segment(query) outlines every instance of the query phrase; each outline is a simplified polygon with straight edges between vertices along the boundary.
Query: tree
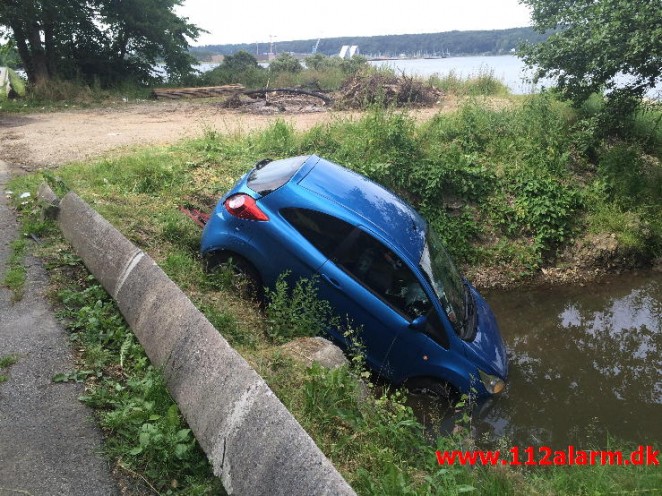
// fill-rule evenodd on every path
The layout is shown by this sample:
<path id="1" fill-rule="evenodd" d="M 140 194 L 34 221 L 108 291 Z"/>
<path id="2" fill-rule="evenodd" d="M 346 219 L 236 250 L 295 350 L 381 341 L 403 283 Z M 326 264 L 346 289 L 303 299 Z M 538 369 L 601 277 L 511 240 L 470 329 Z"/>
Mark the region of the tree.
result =
<path id="1" fill-rule="evenodd" d="M 284 72 L 293 73 L 297 73 L 302 72 L 303 68 L 299 60 L 290 54 L 285 52 L 278 55 L 274 60 L 270 62 L 269 66 L 269 70 L 274 73 Z"/>
<path id="2" fill-rule="evenodd" d="M 234 54 L 225 56 L 221 65 L 229 71 L 238 72 L 242 72 L 259 67 L 256 57 L 245 51 L 239 51 Z"/>
<path id="3" fill-rule="evenodd" d="M 336 68 L 341 70 L 343 74 L 352 75 L 356 73 L 368 65 L 366 58 L 360 55 L 354 55 L 352 58 L 348 59 L 341 58 L 336 56 L 332 57 L 327 56 L 318 52 L 310 57 L 305 58 L 306 67 L 310 69 L 322 71 Z"/>
<path id="4" fill-rule="evenodd" d="M 182 0 L 1 0 L 0 5 L 0 25 L 8 28 L 31 84 L 40 84 L 52 78 L 95 80 L 105 85 L 128 79 L 144 84 L 160 77 L 152 72 L 157 61 L 162 61 L 169 78 L 175 79 L 189 73 L 194 60 L 188 53 L 188 39 L 196 39 L 200 29 L 174 14 L 174 7 L 181 4 Z"/>
<path id="5" fill-rule="evenodd" d="M 553 33 L 544 41 L 536 44 L 527 43 L 520 47 L 520 53 L 528 66 L 534 68 L 536 81 L 548 77 L 556 78 L 558 88 L 564 96 L 579 104 L 586 100 L 592 93 L 605 91 L 610 105 L 625 105 L 631 110 L 646 92 L 661 81 L 662 55 L 662 5 L 659 0 L 519 0 L 524 4 L 531 7 L 534 26 L 537 31 Z"/>
<path id="6" fill-rule="evenodd" d="M 227 55 L 219 66 L 210 71 L 202 74 L 199 79 L 200 83 L 206 85 L 218 85 L 236 83 L 242 84 L 249 87 L 261 87 L 266 83 L 268 76 L 267 72 L 264 68 L 260 66 L 256 58 L 251 54 L 245 51 L 240 51 L 232 55 Z"/>

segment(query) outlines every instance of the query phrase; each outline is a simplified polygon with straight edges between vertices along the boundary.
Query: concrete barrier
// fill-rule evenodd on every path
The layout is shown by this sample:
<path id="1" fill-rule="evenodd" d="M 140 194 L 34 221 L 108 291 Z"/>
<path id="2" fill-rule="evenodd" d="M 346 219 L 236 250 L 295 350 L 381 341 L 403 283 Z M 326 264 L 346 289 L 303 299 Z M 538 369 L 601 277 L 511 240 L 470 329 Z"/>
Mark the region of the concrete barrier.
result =
<path id="1" fill-rule="evenodd" d="M 122 313 L 156 367 L 163 367 L 168 388 L 229 494 L 254 495 L 350 495 L 355 493 L 258 374 L 229 344 L 147 254 L 140 250 L 75 194 L 70 192 L 59 203 L 58 221 L 65 238 L 69 241 L 90 271 L 117 302 Z"/>

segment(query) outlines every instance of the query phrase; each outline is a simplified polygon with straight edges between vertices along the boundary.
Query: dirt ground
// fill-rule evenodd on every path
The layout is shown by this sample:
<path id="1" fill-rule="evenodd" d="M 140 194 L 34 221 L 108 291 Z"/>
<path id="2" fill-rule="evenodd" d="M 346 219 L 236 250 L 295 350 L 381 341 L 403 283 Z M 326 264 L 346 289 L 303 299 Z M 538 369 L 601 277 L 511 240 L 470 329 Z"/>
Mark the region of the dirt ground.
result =
<path id="1" fill-rule="evenodd" d="M 298 130 L 306 130 L 317 124 L 340 118 L 356 118 L 357 113 L 338 112 L 279 113 L 264 115 L 249 114 L 221 108 L 218 104 L 198 101 L 180 100 L 174 101 L 135 103 L 118 103 L 99 108 L 23 114 L 5 114 L 0 112 L 0 158 L 8 164 L 13 174 L 98 157 L 111 152 L 124 152 L 138 146 L 174 143 L 182 138 L 200 136 L 209 128 L 221 133 L 245 132 L 263 128 L 279 119 L 289 122 Z M 439 111 L 439 107 L 416 111 L 418 116 L 423 119 Z"/>

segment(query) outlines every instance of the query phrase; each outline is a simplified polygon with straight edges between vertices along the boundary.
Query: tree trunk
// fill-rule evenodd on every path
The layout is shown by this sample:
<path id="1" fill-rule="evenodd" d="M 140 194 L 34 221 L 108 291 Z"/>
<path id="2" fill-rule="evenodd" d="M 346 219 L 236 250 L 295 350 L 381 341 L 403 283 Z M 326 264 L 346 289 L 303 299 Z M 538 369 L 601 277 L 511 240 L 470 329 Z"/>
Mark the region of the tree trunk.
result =
<path id="1" fill-rule="evenodd" d="M 47 69 L 49 77 L 54 77 L 57 73 L 57 66 L 55 50 L 54 35 L 54 25 L 49 21 L 44 27 L 44 41 L 45 53 Z"/>
<path id="2" fill-rule="evenodd" d="M 27 44 L 25 35 L 22 29 L 15 25 L 11 26 L 14 36 L 19 56 L 25 69 L 29 81 L 32 82 L 34 79 L 34 73 L 32 67 L 32 62 L 30 52 Z"/>
<path id="3" fill-rule="evenodd" d="M 32 62 L 33 77 L 32 84 L 39 85 L 46 82 L 50 79 L 48 68 L 48 62 L 44 48 L 41 41 L 39 24 L 34 23 L 31 28 L 28 34 L 28 39 L 30 46 L 30 50 Z"/>

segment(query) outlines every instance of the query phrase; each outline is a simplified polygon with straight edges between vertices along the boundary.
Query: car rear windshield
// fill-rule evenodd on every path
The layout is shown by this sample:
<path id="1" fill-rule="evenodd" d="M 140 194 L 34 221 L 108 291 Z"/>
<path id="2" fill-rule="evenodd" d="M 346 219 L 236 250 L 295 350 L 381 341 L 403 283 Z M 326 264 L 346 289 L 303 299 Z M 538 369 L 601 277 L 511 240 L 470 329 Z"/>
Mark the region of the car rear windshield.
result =
<path id="1" fill-rule="evenodd" d="M 267 163 L 261 166 L 259 164 L 250 174 L 247 183 L 248 187 L 261 195 L 265 195 L 273 191 L 287 183 L 306 160 L 309 156 L 300 156 L 296 157 L 273 161 Z"/>

